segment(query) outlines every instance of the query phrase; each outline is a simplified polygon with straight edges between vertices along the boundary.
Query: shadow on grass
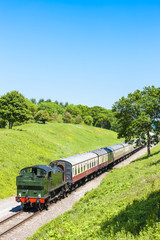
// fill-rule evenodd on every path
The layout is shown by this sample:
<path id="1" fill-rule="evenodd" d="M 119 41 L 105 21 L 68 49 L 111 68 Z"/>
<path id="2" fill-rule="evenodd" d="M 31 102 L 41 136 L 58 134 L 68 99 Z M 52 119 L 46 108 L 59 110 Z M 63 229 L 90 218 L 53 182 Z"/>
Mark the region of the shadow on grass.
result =
<path id="1" fill-rule="evenodd" d="M 134 235 L 134 236 L 138 236 L 142 229 L 152 227 L 155 223 L 156 222 L 160 222 L 160 191 L 157 191 L 149 195 L 149 197 L 145 200 L 140 200 L 142 201 L 135 200 L 132 205 L 128 205 L 125 210 L 123 210 L 116 216 L 110 220 L 109 221 L 107 220 L 102 223 L 101 230 L 105 233 L 111 232 L 115 235 L 123 229 L 126 233 L 130 233 Z"/>
<path id="2" fill-rule="evenodd" d="M 23 132 L 28 130 L 25 129 L 17 128 L 18 129 L 14 129 L 12 130 L 19 131 L 23 131 Z"/>
<path id="3" fill-rule="evenodd" d="M 158 161 L 150 164 L 150 166 L 155 166 L 159 164 L 160 162 L 160 160 L 158 160 Z"/>
<path id="4" fill-rule="evenodd" d="M 132 163 L 139 162 L 140 161 L 145 160 L 149 157 L 145 154 L 145 156 L 139 158 L 133 161 L 132 162 Z M 160 151 L 155 151 L 157 152 L 151 153 L 150 157 L 154 157 L 152 156 L 156 155 L 160 153 Z M 147 153 L 147 152 L 146 151 L 146 153 Z"/>

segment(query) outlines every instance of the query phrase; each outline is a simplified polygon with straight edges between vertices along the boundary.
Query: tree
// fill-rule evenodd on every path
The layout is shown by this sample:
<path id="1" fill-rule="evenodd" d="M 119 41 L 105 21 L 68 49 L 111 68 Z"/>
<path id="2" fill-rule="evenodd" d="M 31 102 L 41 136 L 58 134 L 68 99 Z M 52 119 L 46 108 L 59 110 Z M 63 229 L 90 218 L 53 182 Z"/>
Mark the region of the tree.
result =
<path id="1" fill-rule="evenodd" d="M 28 101 L 28 107 L 31 113 L 32 117 L 33 119 L 33 117 L 37 111 L 37 106 L 34 102 L 33 104 L 33 101 L 29 100 L 31 101 Z"/>
<path id="2" fill-rule="evenodd" d="M 39 98 L 38 104 L 39 104 L 46 101 L 42 98 L 40 100 Z"/>
<path id="3" fill-rule="evenodd" d="M 100 115 L 101 114 L 105 114 L 107 117 L 108 111 L 108 110 L 102 107 L 98 106 L 93 106 L 95 107 L 90 108 L 90 114 L 88 115 L 91 115 L 93 119 L 93 124 L 95 127 L 97 120 L 98 122 L 98 119 Z"/>
<path id="4" fill-rule="evenodd" d="M 68 106 L 69 104 L 70 103 L 66 102 L 65 101 L 64 108 Z"/>
<path id="5" fill-rule="evenodd" d="M 92 125 L 93 123 L 93 118 L 90 116 L 85 116 L 84 119 L 84 123 L 88 125 Z"/>
<path id="6" fill-rule="evenodd" d="M 113 110 L 116 116 L 120 127 L 118 130 L 118 138 L 124 137 L 126 141 L 128 141 L 134 138 L 141 138 L 146 140 L 147 146 L 148 156 L 150 156 L 150 147 L 153 143 L 158 141 L 158 136 L 160 129 L 160 88 L 156 88 L 153 86 L 149 87 L 145 87 L 142 91 L 137 90 L 133 93 L 128 94 L 127 98 L 123 97 L 117 102 L 113 106 Z"/>
<path id="7" fill-rule="evenodd" d="M 81 112 L 81 115 L 84 120 L 85 115 L 86 116 L 89 116 L 90 114 L 90 108 L 88 106 L 79 104 L 78 106 L 77 104 L 77 106 Z"/>
<path id="8" fill-rule="evenodd" d="M 36 105 L 37 103 L 37 102 L 35 98 L 31 98 L 30 100 L 32 103 Z"/>
<path id="9" fill-rule="evenodd" d="M 82 121 L 82 117 L 79 115 L 77 115 L 75 119 L 75 124 L 80 124 Z"/>
<path id="10" fill-rule="evenodd" d="M 64 108 L 60 105 L 58 105 L 54 102 L 42 102 L 38 104 L 38 111 L 41 110 L 45 110 L 51 115 L 55 113 L 58 114 L 63 114 L 64 112 Z"/>
<path id="11" fill-rule="evenodd" d="M 115 114 L 112 110 L 108 110 L 107 118 L 109 121 L 111 125 L 110 129 L 116 132 L 118 132 L 119 127 L 117 119 L 115 116 Z"/>
<path id="12" fill-rule="evenodd" d="M 7 124 L 7 121 L 0 118 L 0 128 L 5 128 Z"/>
<path id="13" fill-rule="evenodd" d="M 65 112 L 63 118 L 64 123 L 71 123 L 72 121 L 72 117 L 70 113 L 69 112 Z"/>
<path id="14" fill-rule="evenodd" d="M 9 92 L 5 95 L 3 95 L 0 99 L 0 116 L 3 120 L 7 120 L 9 123 L 9 128 L 11 129 L 13 125 L 13 123 L 17 121 L 21 123 L 29 119 L 30 117 L 30 113 L 28 105 L 28 100 L 21 94 L 17 91 L 11 91 L 13 92 Z"/>
<path id="15" fill-rule="evenodd" d="M 63 107 L 64 107 L 63 102 L 60 102 L 59 105 Z"/>
<path id="16" fill-rule="evenodd" d="M 52 100 L 50 99 L 48 99 L 44 102 L 52 102 Z"/>
<path id="17" fill-rule="evenodd" d="M 98 118 L 96 123 L 95 124 L 96 127 L 102 127 L 100 128 L 110 129 L 111 127 L 111 125 L 106 114 L 104 114 L 100 113 L 97 117 Z"/>
<path id="18" fill-rule="evenodd" d="M 36 121 L 39 121 L 43 123 L 44 125 L 45 123 L 45 122 L 49 120 L 49 115 L 47 111 L 45 110 L 41 110 L 37 112 L 34 117 Z"/>
<path id="19" fill-rule="evenodd" d="M 71 117 L 76 117 L 77 115 L 81 115 L 81 111 L 78 107 L 78 106 L 71 104 L 69 105 L 65 108 L 66 113 L 67 112 L 68 112 L 73 116 Z"/>

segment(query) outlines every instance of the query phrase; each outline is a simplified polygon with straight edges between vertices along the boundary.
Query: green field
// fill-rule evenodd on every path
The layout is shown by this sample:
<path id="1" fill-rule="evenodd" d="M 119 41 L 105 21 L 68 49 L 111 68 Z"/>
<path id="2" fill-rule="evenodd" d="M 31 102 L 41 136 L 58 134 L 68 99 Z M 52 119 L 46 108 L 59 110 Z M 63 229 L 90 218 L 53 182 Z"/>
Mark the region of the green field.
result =
<path id="1" fill-rule="evenodd" d="M 67 212 L 48 223 L 38 230 L 31 239 L 33 240 L 38 239 L 54 239 L 91 240 L 93 239 L 100 240 L 121 240 L 137 239 L 144 240 L 160 240 L 160 144 L 152 150 L 151 158 L 150 156 L 148 159 L 146 155 L 136 160 L 127 166 L 120 169 L 113 169 L 103 180 L 98 188 L 89 192 L 78 202 L 74 205 L 73 209 Z"/>
<path id="2" fill-rule="evenodd" d="M 115 144 L 123 141 L 121 140 L 117 140 L 117 134 L 112 131 L 99 128 L 92 127 L 85 125 L 78 125 L 55 123 L 49 123 L 45 124 L 29 124 L 15 127 L 11 130 L 7 129 L 0 129 L 0 195 L 0 199 L 16 194 L 16 177 L 19 173 L 20 169 L 24 167 L 36 164 L 48 164 L 52 161 L 60 158 L 70 156 L 105 146 Z"/>

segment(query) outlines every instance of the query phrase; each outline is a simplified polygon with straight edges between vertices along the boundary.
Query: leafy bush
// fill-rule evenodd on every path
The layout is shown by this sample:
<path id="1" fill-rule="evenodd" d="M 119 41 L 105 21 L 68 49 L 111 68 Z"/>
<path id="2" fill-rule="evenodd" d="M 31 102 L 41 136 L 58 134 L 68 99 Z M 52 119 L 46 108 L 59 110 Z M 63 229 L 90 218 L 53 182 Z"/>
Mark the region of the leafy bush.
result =
<path id="1" fill-rule="evenodd" d="M 75 119 L 75 124 L 79 124 L 82 123 L 82 119 L 80 115 L 77 115 Z"/>
<path id="2" fill-rule="evenodd" d="M 45 110 L 41 110 L 37 112 L 34 117 L 37 122 L 39 121 L 43 123 L 44 125 L 45 123 L 45 122 L 49 120 L 49 115 L 47 111 Z"/>
<path id="3" fill-rule="evenodd" d="M 56 121 L 58 117 L 59 116 L 55 113 L 51 115 L 50 118 L 51 121 Z"/>
<path id="4" fill-rule="evenodd" d="M 65 112 L 63 118 L 64 123 L 71 123 L 72 121 L 72 117 L 70 113 L 69 112 Z"/>
<path id="5" fill-rule="evenodd" d="M 84 123 L 88 125 L 92 125 L 93 123 L 93 118 L 90 116 L 85 116 L 84 119 Z"/>

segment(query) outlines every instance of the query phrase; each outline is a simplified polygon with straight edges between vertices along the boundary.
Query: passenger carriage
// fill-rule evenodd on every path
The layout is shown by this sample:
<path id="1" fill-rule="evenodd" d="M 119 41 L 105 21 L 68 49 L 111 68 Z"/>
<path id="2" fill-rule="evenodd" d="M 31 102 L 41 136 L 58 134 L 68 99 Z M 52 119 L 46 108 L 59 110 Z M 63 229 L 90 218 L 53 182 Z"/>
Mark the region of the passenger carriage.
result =
<path id="1" fill-rule="evenodd" d="M 51 167 L 55 167 L 53 166 L 56 165 L 62 169 L 64 170 L 64 181 L 70 183 L 74 183 L 88 176 L 94 172 L 98 171 L 99 163 L 98 155 L 96 153 L 90 152 L 86 152 L 88 153 L 84 153 L 69 157 L 58 160 L 55 161 L 50 164 Z"/>

